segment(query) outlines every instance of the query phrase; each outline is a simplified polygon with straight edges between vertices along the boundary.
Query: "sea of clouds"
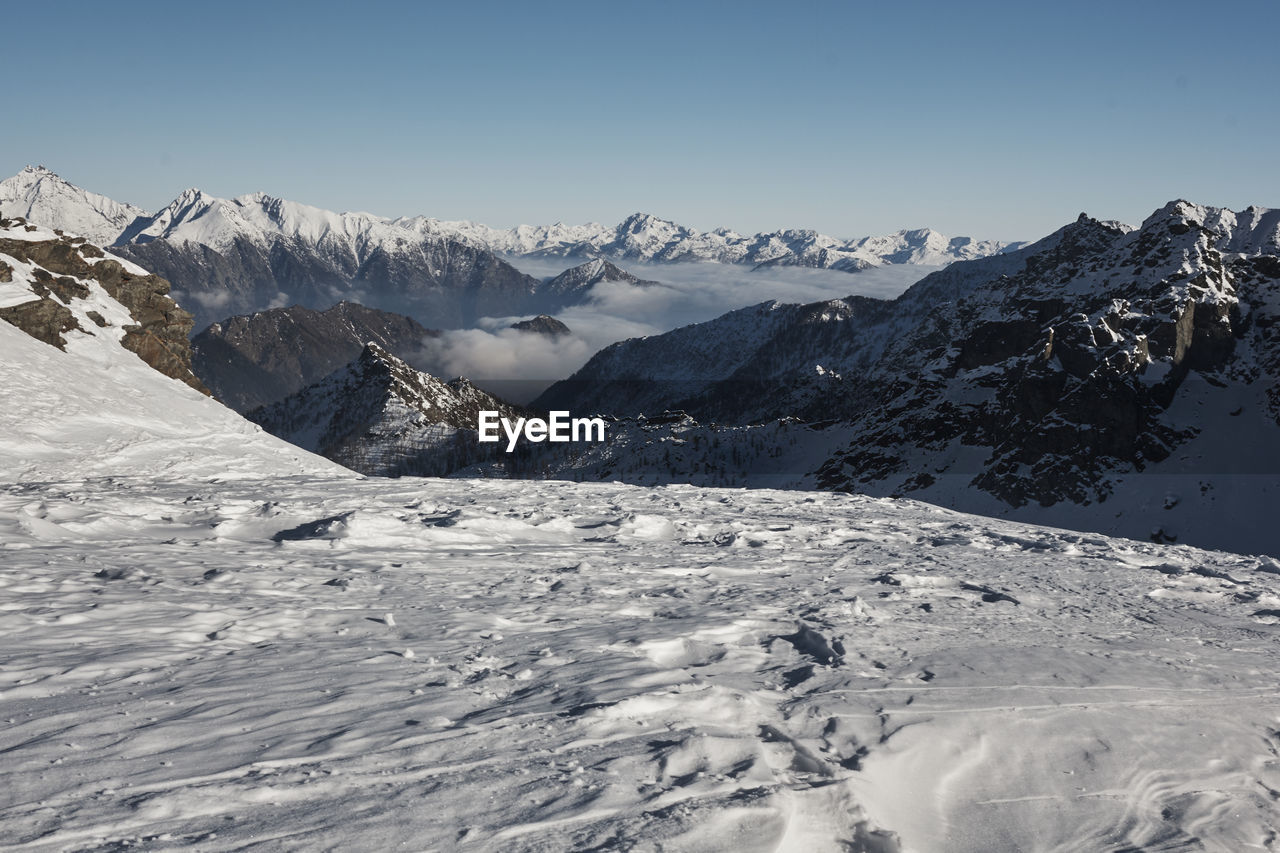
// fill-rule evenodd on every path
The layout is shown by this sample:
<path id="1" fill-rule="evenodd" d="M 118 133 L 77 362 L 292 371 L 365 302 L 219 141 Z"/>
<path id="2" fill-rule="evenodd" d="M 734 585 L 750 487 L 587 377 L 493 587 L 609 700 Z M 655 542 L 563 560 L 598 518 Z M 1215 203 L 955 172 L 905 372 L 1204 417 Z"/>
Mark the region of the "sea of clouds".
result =
<path id="1" fill-rule="evenodd" d="M 855 295 L 892 299 L 939 266 L 891 265 L 854 273 L 790 267 L 753 270 L 749 267 L 707 262 L 666 264 L 637 263 L 621 264 L 630 273 L 649 283 L 604 282 L 593 287 L 586 302 L 555 314 L 572 332 L 557 338 L 510 329 L 512 323 L 528 317 L 484 317 L 474 329 L 445 331 L 440 337 L 428 339 L 414 363 L 424 370 L 445 377 L 464 376 L 484 388 L 516 403 L 527 403 L 554 381 L 568 377 L 600 349 L 620 340 L 663 333 L 679 327 L 712 319 L 732 310 L 772 300 L 787 303 L 806 303 Z M 517 268 L 540 279 L 556 275 L 575 263 L 561 259 L 507 258 Z"/>

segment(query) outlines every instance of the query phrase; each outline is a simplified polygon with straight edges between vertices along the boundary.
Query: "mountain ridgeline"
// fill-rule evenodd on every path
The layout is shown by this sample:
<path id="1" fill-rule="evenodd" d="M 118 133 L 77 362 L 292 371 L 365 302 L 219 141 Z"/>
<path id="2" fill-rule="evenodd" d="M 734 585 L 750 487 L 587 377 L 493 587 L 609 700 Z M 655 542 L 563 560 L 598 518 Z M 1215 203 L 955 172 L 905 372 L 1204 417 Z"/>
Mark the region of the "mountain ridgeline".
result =
<path id="1" fill-rule="evenodd" d="M 940 264 L 1007 251 L 1011 244 L 944 237 L 928 229 L 843 241 L 810 231 L 790 230 L 746 236 L 724 229 L 703 233 L 647 214 L 635 214 L 616 226 L 521 226 L 506 231 L 468 222 L 448 222 L 421 217 L 390 220 L 365 213 L 337 213 L 257 193 L 226 200 L 189 188 L 155 214 L 83 190 L 42 167 L 30 167 L 0 183 L 0 212 L 25 216 L 41 225 L 83 235 L 171 281 L 175 298 L 193 313 L 197 330 L 226 317 L 296 304 L 321 311 L 343 300 L 411 316 L 428 327 L 444 329 L 473 327 L 480 318 L 552 313 L 587 300 L 593 286 L 603 282 L 644 283 L 608 260 L 661 263 L 694 261 L 763 266 L 819 267 L 853 272 L 887 264 Z M 507 259 L 523 257 L 580 260 L 578 267 L 546 281 L 521 273 Z"/>
<path id="2" fill-rule="evenodd" d="M 527 412 L 486 393 L 461 377 L 448 382 L 416 370 L 375 343 L 368 343 L 354 361 L 281 401 L 251 411 L 247 416 L 270 433 L 362 473 L 381 476 L 442 476 L 498 455 L 498 445 L 477 442 L 477 422 L 480 411 L 492 411 L 514 420 Z"/>
<path id="3" fill-rule="evenodd" d="M 853 239 L 838 239 L 808 229 L 790 229 L 746 235 L 722 227 L 705 233 L 646 213 L 635 213 L 613 228 L 594 223 L 578 226 L 524 226 L 503 230 L 468 222 L 446 222 L 422 217 L 397 221 L 422 233 L 450 234 L 465 237 L 505 255 L 550 258 L 602 259 L 650 263 L 710 262 L 751 267 L 786 266 L 832 269 L 851 272 L 888 264 L 942 265 L 958 260 L 973 259 L 1016 249 L 1022 244 L 947 237 L 929 229 L 902 230 L 894 234 Z"/>
<path id="4" fill-rule="evenodd" d="M 259 312 L 217 324 L 196 339 L 195 370 L 226 400 L 250 416 L 276 434 L 366 473 L 549 477 L 828 489 L 916 497 L 957 509 L 1107 533 L 1236 549 L 1270 547 L 1263 516 L 1280 490 L 1280 211 L 1251 207 L 1240 212 L 1171 201 L 1136 228 L 1084 216 L 1031 245 L 985 244 L 918 231 L 842 243 L 805 231 L 746 237 L 722 230 L 704 233 L 639 214 L 612 229 L 594 225 L 491 229 L 476 224 L 331 213 L 258 194 L 228 201 L 189 191 L 155 216 L 73 187 L 45 170 L 30 169 L 0 184 L 0 208 L 114 238 L 116 259 L 97 262 L 92 245 L 60 233 L 28 239 L 13 229 L 0 270 L 0 316 L 59 347 L 77 332 L 112 335 L 169 374 L 200 387 L 183 355 L 191 318 L 166 295 L 167 283 L 127 260 L 133 257 L 175 278 L 174 293 L 208 318 Z M 548 313 L 591 298 L 598 288 L 650 286 L 612 262 L 629 259 L 648 263 L 685 261 L 855 269 L 890 263 L 950 263 L 891 300 L 857 296 L 805 304 L 761 303 L 691 326 L 610 345 L 532 402 L 530 409 L 609 417 L 606 441 L 583 446 L 543 444 L 503 457 L 474 441 L 478 411 L 521 412 L 461 379 L 448 383 L 414 370 L 404 359 L 436 332 L 392 311 L 436 318 L 435 328 L 470 324 L 481 316 L 531 317 L 513 328 L 554 339 L 566 329 Z M 498 255 L 582 258 L 580 265 L 542 281 L 517 272 Z M 131 308 L 128 316 L 91 311 L 99 286 Z"/>
<path id="5" fill-rule="evenodd" d="M 344 301 L 322 312 L 298 306 L 271 309 L 214 323 L 192 339 L 193 367 L 221 402 L 242 413 L 281 399 L 321 379 L 355 359 L 370 342 L 393 354 L 410 360 L 422 348 L 426 340 L 441 333 L 423 327 L 411 318 Z"/>
<path id="6" fill-rule="evenodd" d="M 544 304 L 538 295 L 540 281 L 521 272 L 482 247 L 444 237 L 413 234 L 365 214 L 335 214 L 258 194 L 227 201 L 190 190 L 159 214 L 124 232 L 114 249 L 173 281 L 199 318 L 210 321 L 285 303 L 323 309 L 343 300 L 421 318 L 444 328 L 467 327 L 483 316 L 538 312 Z"/>
<path id="7" fill-rule="evenodd" d="M 549 388 L 532 406 L 630 415 L 680 409 L 699 421 L 744 425 L 791 417 L 810 423 L 839 423 L 846 442 L 796 478 L 823 488 L 904 495 L 988 513 L 1051 507 L 1084 507 L 1097 519 L 1128 514 L 1123 533 L 1174 539 L 1194 514 L 1221 518 L 1227 505 L 1249 518 L 1280 472 L 1280 211 L 1251 208 L 1239 213 L 1177 201 L 1158 210 L 1137 229 L 1084 217 L 1031 246 L 995 257 L 957 263 L 922 280 L 892 302 L 859 297 L 802 305 L 763 304 L 665 334 L 617 343 L 601 351 L 571 378 Z"/>

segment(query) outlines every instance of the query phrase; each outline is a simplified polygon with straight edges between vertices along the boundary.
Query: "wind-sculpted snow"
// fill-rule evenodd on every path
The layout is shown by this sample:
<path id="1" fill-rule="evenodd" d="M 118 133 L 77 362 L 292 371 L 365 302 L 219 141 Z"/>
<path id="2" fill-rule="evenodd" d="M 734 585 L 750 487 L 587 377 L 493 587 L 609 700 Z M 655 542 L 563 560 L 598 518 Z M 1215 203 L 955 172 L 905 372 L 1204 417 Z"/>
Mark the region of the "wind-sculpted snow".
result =
<path id="1" fill-rule="evenodd" d="M 905 502 L 831 494 L 478 481 L 282 479 L 208 484 L 170 478 L 123 483 L 92 478 L 60 483 L 10 483 L 1 490 L 0 720 L 0 836 L 14 849 L 339 849 L 885 851 L 1268 849 L 1277 831 L 1280 563 L 994 521 Z"/>

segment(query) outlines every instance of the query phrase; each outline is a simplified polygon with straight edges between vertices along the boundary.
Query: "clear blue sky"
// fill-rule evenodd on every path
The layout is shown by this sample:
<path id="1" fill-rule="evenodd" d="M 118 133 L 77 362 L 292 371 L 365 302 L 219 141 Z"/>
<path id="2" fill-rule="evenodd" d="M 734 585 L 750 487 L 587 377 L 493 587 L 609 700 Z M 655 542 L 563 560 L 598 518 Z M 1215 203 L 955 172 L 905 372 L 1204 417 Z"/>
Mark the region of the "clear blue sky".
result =
<path id="1" fill-rule="evenodd" d="M 82 186 L 153 210 L 190 185 L 224 197 L 258 190 L 326 208 L 488 222 L 616 221 L 638 209 L 703 229 L 724 225 L 742 231 L 808 226 L 844 238 L 926 225 L 952 234 L 1008 239 L 1038 238 L 1081 212 L 1135 222 L 1172 197 L 1228 206 L 1280 206 L 1280 2 L 940 3 L 570 2 L 314 3 L 15 3 L 5 7 L 3 65 L 8 102 L 0 135 L 0 174 L 40 162 Z"/>

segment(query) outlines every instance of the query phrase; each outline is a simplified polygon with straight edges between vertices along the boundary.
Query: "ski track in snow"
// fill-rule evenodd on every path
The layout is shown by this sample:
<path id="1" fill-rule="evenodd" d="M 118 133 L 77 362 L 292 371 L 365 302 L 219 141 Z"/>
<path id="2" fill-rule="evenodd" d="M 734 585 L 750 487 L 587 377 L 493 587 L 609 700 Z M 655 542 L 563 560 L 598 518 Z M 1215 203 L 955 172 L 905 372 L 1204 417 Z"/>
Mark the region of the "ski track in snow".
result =
<path id="1" fill-rule="evenodd" d="M 4 486 L 0 494 L 0 836 L 9 850 L 256 849 L 898 851 L 1279 849 L 1280 703 L 1276 688 L 1280 569 L 1272 560 L 1116 539 L 969 516 L 916 503 L 830 494 L 513 482 L 313 478 L 215 483 L 123 478 Z"/>

